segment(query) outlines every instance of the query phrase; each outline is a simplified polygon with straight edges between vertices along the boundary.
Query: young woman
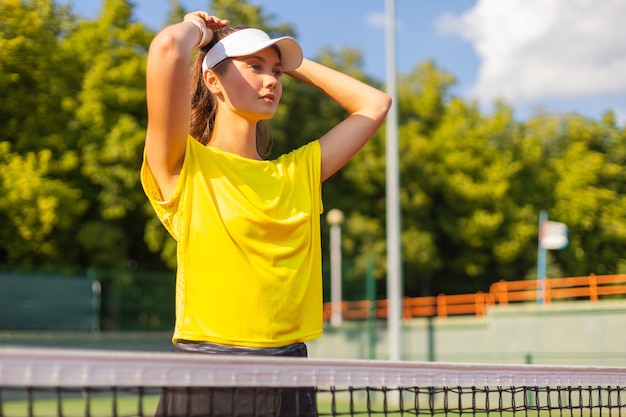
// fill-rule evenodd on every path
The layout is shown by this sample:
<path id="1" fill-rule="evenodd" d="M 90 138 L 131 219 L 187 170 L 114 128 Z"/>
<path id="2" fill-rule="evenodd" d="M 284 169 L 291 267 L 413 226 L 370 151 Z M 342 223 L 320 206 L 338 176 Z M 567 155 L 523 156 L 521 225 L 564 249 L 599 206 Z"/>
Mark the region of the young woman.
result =
<path id="1" fill-rule="evenodd" d="M 149 50 L 147 76 L 148 125 L 141 176 L 143 187 L 160 220 L 177 242 L 176 321 L 173 338 L 175 352 L 307 356 L 304 342 L 322 336 L 321 246 L 320 241 L 321 183 L 343 166 L 363 146 L 382 124 L 391 102 L 388 95 L 346 75 L 304 58 L 299 44 L 290 37 L 271 39 L 264 32 L 252 28 L 232 29 L 226 21 L 202 11 L 187 14 L 183 22 L 166 27 L 154 39 Z M 320 138 L 273 160 L 264 160 L 270 143 L 261 123 L 273 116 L 281 97 L 283 73 L 322 91 L 346 110 L 349 116 Z M 282 414 L 316 412 L 311 391 L 270 393 L 263 398 L 251 394 L 247 403 L 239 392 L 236 402 L 228 399 L 229 392 L 196 392 L 191 399 L 181 392 L 162 397 L 159 413 L 166 416 L 189 406 L 198 411 L 236 404 L 238 413 L 261 408 Z M 188 65 L 196 47 L 195 62 Z"/>

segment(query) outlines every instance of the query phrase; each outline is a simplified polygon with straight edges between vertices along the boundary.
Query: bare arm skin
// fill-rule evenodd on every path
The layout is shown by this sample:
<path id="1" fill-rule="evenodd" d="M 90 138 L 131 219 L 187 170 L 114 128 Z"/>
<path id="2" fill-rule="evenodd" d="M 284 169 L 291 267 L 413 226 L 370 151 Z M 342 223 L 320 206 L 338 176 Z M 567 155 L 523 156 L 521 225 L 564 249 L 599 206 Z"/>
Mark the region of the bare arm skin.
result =
<path id="1" fill-rule="evenodd" d="M 322 157 L 322 181 L 327 179 L 347 163 L 367 142 L 374 134 L 383 122 L 391 104 L 390 96 L 379 90 L 342 73 L 309 60 L 305 58 L 301 66 L 287 74 L 316 88 L 330 97 L 349 113 L 349 117 L 340 123 L 320 138 L 320 142 Z"/>
<path id="2" fill-rule="evenodd" d="M 205 12 L 194 12 L 185 16 L 185 21 L 167 27 L 155 36 L 149 48 L 146 77 L 147 85 L 148 126 L 145 144 L 146 158 L 152 172 L 161 190 L 163 198 L 167 200 L 173 192 L 182 164 L 185 151 L 186 139 L 190 129 L 191 101 L 189 88 L 190 82 L 190 60 L 194 49 L 202 38 L 207 44 L 213 36 L 213 31 L 229 23 Z M 202 37 L 201 28 L 188 20 L 195 20 L 205 26 L 206 34 Z"/>

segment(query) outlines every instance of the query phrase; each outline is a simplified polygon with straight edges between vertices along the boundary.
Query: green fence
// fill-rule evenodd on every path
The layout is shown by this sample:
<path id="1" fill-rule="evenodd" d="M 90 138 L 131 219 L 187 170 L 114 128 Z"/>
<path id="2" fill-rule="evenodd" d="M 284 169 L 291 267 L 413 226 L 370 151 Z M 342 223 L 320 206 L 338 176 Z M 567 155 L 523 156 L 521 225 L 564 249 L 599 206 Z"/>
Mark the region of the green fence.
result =
<path id="1" fill-rule="evenodd" d="M 157 273 L 137 271 L 98 271 L 90 270 L 65 272 L 53 271 L 40 272 L 6 271 L 0 272 L 0 330 L 103 330 L 107 331 L 126 330 L 172 330 L 174 320 L 174 292 L 175 280 L 174 273 Z"/>
<path id="2" fill-rule="evenodd" d="M 172 330 L 174 326 L 175 312 L 175 274 L 164 272 L 114 271 L 101 271 L 93 274 L 101 285 L 101 308 L 100 317 L 102 330 Z"/>
<path id="3" fill-rule="evenodd" d="M 97 315 L 99 308 L 98 283 L 89 281 L 79 276 L 50 276 L 42 274 L 31 274 L 27 275 L 3 273 L 0 277 L 0 329 L 13 330 L 36 330 L 47 329 L 70 330 L 96 330 L 99 326 L 99 320 Z"/>
<path id="4" fill-rule="evenodd" d="M 67 330 L 120 331 L 173 330 L 175 314 L 175 272 L 151 272 L 135 270 L 64 270 L 26 271 L 0 267 L 0 330 Z M 343 300 L 366 300 L 366 284 L 364 279 L 355 281 L 343 279 Z M 323 268 L 324 301 L 330 301 L 330 281 L 328 264 L 324 263 Z M 352 264 L 345 260 L 343 267 L 346 272 Z"/>

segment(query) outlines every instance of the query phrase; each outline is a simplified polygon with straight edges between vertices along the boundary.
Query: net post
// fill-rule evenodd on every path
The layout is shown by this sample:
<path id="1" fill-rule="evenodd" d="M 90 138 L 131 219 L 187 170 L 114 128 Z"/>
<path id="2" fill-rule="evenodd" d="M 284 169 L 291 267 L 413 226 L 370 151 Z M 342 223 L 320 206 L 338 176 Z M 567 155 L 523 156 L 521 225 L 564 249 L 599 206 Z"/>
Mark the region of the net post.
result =
<path id="1" fill-rule="evenodd" d="M 57 411 L 57 416 L 59 417 L 63 417 L 62 397 L 62 392 L 61 388 L 57 387 L 55 391 L 56 391 Z"/>
<path id="2" fill-rule="evenodd" d="M 114 417 L 118 417 L 117 408 L 118 410 L 117 403 L 117 387 L 113 387 L 113 391 L 112 406 L 112 416 Z"/>
<path id="3" fill-rule="evenodd" d="M 27 396 L 28 400 L 28 417 L 34 417 L 34 405 L 33 390 L 34 389 L 29 387 L 28 390 Z"/>
<path id="4" fill-rule="evenodd" d="M 85 416 L 87 417 L 91 417 L 91 392 L 89 388 L 85 388 L 84 387 L 83 392 L 85 396 Z"/>
<path id="5" fill-rule="evenodd" d="M 143 408 L 143 401 L 145 397 L 144 387 L 139 387 L 137 392 L 138 392 L 139 399 L 138 402 L 138 414 L 139 416 L 143 416 L 144 415 Z"/>

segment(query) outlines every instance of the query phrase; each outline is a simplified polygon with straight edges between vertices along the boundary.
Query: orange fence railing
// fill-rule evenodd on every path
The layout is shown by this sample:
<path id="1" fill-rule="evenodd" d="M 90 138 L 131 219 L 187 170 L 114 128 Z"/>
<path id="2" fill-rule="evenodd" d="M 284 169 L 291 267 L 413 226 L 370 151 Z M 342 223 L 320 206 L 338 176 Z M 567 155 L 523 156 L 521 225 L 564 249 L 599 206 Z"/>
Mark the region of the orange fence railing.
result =
<path id="1" fill-rule="evenodd" d="M 548 304 L 554 301 L 581 300 L 596 302 L 600 299 L 609 296 L 626 297 L 626 274 L 607 275 L 599 276 L 592 274 L 588 276 L 560 278 L 549 278 L 544 280 L 500 281 L 492 284 L 488 293 L 479 292 L 472 294 L 461 294 L 451 295 L 441 294 L 434 296 L 403 298 L 403 318 L 408 319 L 416 317 L 435 317 L 443 318 L 453 315 L 466 315 L 483 316 L 488 308 L 496 304 L 503 305 L 524 302 L 537 302 L 540 298 L 543 303 Z M 387 300 L 376 300 L 373 304 L 369 301 L 342 301 L 342 319 L 347 320 L 360 320 L 372 317 L 379 319 L 387 318 Z M 329 320 L 331 315 L 331 303 L 324 303 L 324 320 Z"/>

